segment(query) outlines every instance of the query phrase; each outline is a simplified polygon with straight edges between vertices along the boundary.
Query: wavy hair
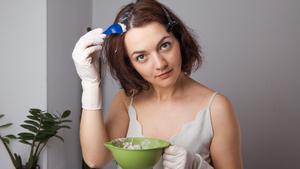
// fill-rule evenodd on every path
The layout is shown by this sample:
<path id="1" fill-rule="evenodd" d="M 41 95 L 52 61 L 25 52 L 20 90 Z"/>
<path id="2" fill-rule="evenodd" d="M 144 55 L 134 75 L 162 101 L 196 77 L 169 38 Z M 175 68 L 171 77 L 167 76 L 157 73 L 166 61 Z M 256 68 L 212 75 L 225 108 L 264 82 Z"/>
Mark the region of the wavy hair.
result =
<path id="1" fill-rule="evenodd" d="M 173 34 L 178 41 L 180 46 L 182 61 L 181 71 L 190 76 L 192 70 L 197 70 L 202 63 L 202 53 L 199 45 L 183 22 L 168 8 L 164 5 L 154 0 L 137 0 L 136 3 L 131 3 L 123 7 L 118 13 L 115 19 L 114 23 L 120 22 L 126 25 L 127 30 L 137 27 L 141 27 L 152 22 L 157 22 L 165 26 L 167 31 Z M 111 74 L 114 79 L 118 80 L 122 88 L 124 89 L 127 96 L 140 93 L 141 91 L 149 89 L 151 84 L 150 84 L 135 70 L 130 61 L 125 45 L 124 40 L 126 32 L 121 35 L 112 35 L 108 36 L 103 45 L 103 54 L 106 58 L 108 63 Z"/>

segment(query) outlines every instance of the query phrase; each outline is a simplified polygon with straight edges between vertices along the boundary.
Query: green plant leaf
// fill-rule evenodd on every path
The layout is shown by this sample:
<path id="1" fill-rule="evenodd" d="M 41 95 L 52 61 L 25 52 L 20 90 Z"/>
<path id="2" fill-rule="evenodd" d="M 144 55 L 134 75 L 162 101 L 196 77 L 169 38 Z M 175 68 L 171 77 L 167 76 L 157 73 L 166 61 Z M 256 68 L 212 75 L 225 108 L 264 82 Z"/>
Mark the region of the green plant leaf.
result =
<path id="1" fill-rule="evenodd" d="M 52 118 L 45 117 L 42 122 L 42 123 L 55 123 L 56 119 L 54 117 Z M 54 124 L 50 124 L 52 125 Z"/>
<path id="2" fill-rule="evenodd" d="M 42 112 L 40 109 L 32 108 L 29 110 L 29 113 L 35 116 L 40 115 Z"/>
<path id="3" fill-rule="evenodd" d="M 56 125 L 55 121 L 44 120 L 43 122 L 42 120 L 42 124 L 48 126 L 46 125 L 51 126 L 55 126 Z"/>
<path id="4" fill-rule="evenodd" d="M 57 132 L 55 131 L 44 131 L 42 132 L 37 135 L 37 138 L 44 138 L 45 137 L 49 138 L 57 134 Z"/>
<path id="5" fill-rule="evenodd" d="M 51 114 L 56 118 L 54 119 L 59 119 L 60 117 L 55 114 Z"/>
<path id="6" fill-rule="evenodd" d="M 39 123 L 32 120 L 25 120 L 24 122 L 28 124 L 34 125 L 35 127 L 39 127 Z"/>
<path id="7" fill-rule="evenodd" d="M 46 112 L 48 113 L 45 113 L 43 114 L 45 118 L 55 119 L 55 116 L 53 114 Z"/>
<path id="8" fill-rule="evenodd" d="M 19 125 L 22 127 L 32 132 L 37 133 L 38 131 L 39 130 L 35 127 L 31 125 L 21 124 L 23 125 Z"/>
<path id="9" fill-rule="evenodd" d="M 36 141 L 41 142 L 46 142 L 49 138 L 53 137 L 49 135 L 50 136 L 47 135 L 42 136 L 36 137 Z"/>
<path id="10" fill-rule="evenodd" d="M 1 128 L 7 127 L 13 124 L 11 123 L 6 123 L 8 124 L 0 125 L 0 129 Z"/>
<path id="11" fill-rule="evenodd" d="M 6 115 L 3 114 L 0 114 L 0 118 L 1 118 Z"/>
<path id="12" fill-rule="evenodd" d="M 63 143 L 64 141 L 64 140 L 61 136 L 57 135 L 54 136 L 56 137 L 62 141 Z"/>
<path id="13" fill-rule="evenodd" d="M 26 117 L 32 120 L 39 121 L 40 121 L 40 118 L 37 117 L 32 115 L 30 115 L 26 116 Z"/>
<path id="14" fill-rule="evenodd" d="M 55 126 L 53 125 L 47 124 L 44 124 L 40 127 L 44 130 L 51 129 Z"/>
<path id="15" fill-rule="evenodd" d="M 68 117 L 71 113 L 71 111 L 69 110 L 67 110 L 63 112 L 62 117 L 63 118 L 64 118 Z"/>
<path id="16" fill-rule="evenodd" d="M 56 119 L 55 123 L 57 124 L 61 124 L 61 122 L 62 124 L 61 119 Z"/>
<path id="17" fill-rule="evenodd" d="M 50 117 L 49 115 L 45 115 L 44 118 L 45 120 L 52 121 L 50 120 L 55 121 L 56 118 L 53 116 Z"/>
<path id="18" fill-rule="evenodd" d="M 48 118 L 54 119 L 53 118 L 52 114 L 48 113 L 45 113 L 45 116 Z"/>
<path id="19" fill-rule="evenodd" d="M 56 125 L 55 121 L 42 121 L 42 126 L 52 126 L 50 127 L 56 126 Z"/>
<path id="20" fill-rule="evenodd" d="M 23 167 L 22 166 L 22 161 L 21 156 L 15 153 L 14 154 L 16 161 L 18 169 L 19 168 Z"/>
<path id="21" fill-rule="evenodd" d="M 56 130 L 49 128 L 43 130 L 41 130 L 40 133 L 43 134 L 53 134 L 57 131 Z"/>
<path id="22" fill-rule="evenodd" d="M 19 140 L 19 142 L 22 142 L 20 143 L 26 144 L 31 146 L 33 144 L 25 140 Z"/>
<path id="23" fill-rule="evenodd" d="M 2 142 L 3 140 L 6 144 L 10 144 L 8 143 L 10 142 L 8 138 L 2 137 Z"/>
<path id="24" fill-rule="evenodd" d="M 20 133 L 18 134 L 20 137 L 20 139 L 25 140 L 33 140 L 35 136 L 34 134 L 25 132 Z"/>
<path id="25" fill-rule="evenodd" d="M 14 135 L 10 135 L 12 134 L 4 136 L 5 138 L 12 139 L 16 139 L 18 138 Z"/>
<path id="26" fill-rule="evenodd" d="M 47 141 L 47 140 L 55 135 L 54 133 L 41 133 L 36 136 L 36 140 L 43 142 Z"/>
<path id="27" fill-rule="evenodd" d="M 40 128 L 43 130 L 50 131 L 54 130 L 51 128 L 54 127 L 49 125 L 45 125 Z"/>

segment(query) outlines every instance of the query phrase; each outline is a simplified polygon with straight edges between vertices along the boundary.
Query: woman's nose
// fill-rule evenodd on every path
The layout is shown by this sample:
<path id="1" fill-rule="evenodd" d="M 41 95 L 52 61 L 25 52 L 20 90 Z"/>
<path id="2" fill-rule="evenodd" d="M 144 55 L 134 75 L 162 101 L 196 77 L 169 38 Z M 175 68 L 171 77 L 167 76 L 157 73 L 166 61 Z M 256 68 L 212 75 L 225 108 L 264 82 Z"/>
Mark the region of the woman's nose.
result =
<path id="1" fill-rule="evenodd" d="M 165 58 L 161 55 L 156 55 L 155 58 L 155 65 L 156 69 L 161 71 L 165 70 L 168 66 L 168 64 Z"/>

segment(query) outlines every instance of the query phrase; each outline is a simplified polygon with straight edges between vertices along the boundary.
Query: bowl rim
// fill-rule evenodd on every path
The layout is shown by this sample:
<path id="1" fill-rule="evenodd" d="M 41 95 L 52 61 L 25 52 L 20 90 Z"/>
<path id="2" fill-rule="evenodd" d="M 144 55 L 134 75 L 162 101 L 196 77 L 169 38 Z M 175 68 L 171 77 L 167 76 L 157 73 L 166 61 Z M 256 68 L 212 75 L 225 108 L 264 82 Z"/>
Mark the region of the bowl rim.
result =
<path id="1" fill-rule="evenodd" d="M 127 151 L 141 151 L 150 150 L 163 149 L 170 146 L 172 144 L 168 141 L 163 139 L 148 137 L 122 137 L 120 138 L 116 138 L 106 142 L 103 144 L 107 147 L 110 147 L 115 149 Z M 131 139 L 129 138 L 145 139 L 156 140 L 161 141 L 165 143 L 166 143 L 166 145 L 161 147 L 152 148 L 138 149 L 127 149 L 119 147 L 112 145 L 112 142 L 118 139 Z"/>

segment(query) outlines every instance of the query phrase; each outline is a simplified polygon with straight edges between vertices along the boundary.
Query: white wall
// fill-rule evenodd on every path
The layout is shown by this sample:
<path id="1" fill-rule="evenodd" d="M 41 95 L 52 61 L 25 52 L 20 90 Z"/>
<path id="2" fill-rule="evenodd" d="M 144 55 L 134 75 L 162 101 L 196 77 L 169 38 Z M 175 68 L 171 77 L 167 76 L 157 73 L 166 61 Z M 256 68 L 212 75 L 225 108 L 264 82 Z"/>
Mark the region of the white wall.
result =
<path id="1" fill-rule="evenodd" d="M 1 119 L 0 124 L 7 122 L 13 122 L 14 126 L 0 131 L 3 135 L 7 133 L 18 133 L 21 129 L 18 125 L 23 122 L 29 108 L 35 107 L 52 112 L 61 112 L 67 109 L 71 109 L 72 129 L 63 131 L 59 134 L 66 139 L 64 143 L 57 139 L 51 139 L 40 159 L 41 169 L 63 169 L 68 168 L 77 169 L 81 169 L 81 154 L 78 133 L 79 135 L 80 102 L 81 90 L 80 81 L 76 73 L 74 65 L 71 56 L 72 50 L 76 42 L 86 31 L 86 27 L 91 25 L 92 7 L 92 1 L 70 0 L 61 1 L 59 0 L 34 0 L 30 1 L 12 0 L 0 1 L 0 45 L 1 49 L 0 72 L 0 113 L 6 113 L 5 119 Z M 6 169 L 13 168 L 8 155 L 1 142 L 0 147 L 0 159 L 1 169 Z M 22 145 L 15 143 L 12 148 L 26 158 L 26 148 Z"/>
<path id="2" fill-rule="evenodd" d="M 236 0 L 218 1 L 204 0 L 200 1 L 194 0 L 183 1 L 179 0 L 161 0 L 180 16 L 187 25 L 193 28 L 198 35 L 199 42 L 203 48 L 205 59 L 202 68 L 193 74 L 194 78 L 229 97 L 234 104 L 242 129 L 242 147 L 245 169 L 273 169 L 278 168 L 293 169 L 300 165 L 299 157 L 300 143 L 299 125 L 300 113 L 299 97 L 300 78 L 299 74 L 300 52 L 300 1 L 294 0 L 260 0 L 244 1 Z M 93 27 L 105 27 L 109 25 L 122 5 L 133 1 L 129 0 L 123 1 L 93 0 Z M 104 81 L 104 108 L 106 113 L 113 95 L 119 87 L 109 76 Z"/>
<path id="3" fill-rule="evenodd" d="M 10 133 L 14 134 L 18 133 L 23 129 L 18 125 L 23 122 L 26 115 L 27 115 L 29 108 L 34 107 L 46 110 L 47 106 L 46 100 L 47 96 L 46 90 L 47 86 L 46 79 L 46 54 L 46 0 L 18 1 L 20 0 L 2 0 L 0 3 L 0 59 L 0 113 L 6 114 L 5 118 L 1 119 L 0 124 L 7 122 L 12 122 L 14 125 L 6 129 L 0 131 L 2 135 Z M 5 169 L 14 168 L 6 151 L 4 150 L 4 146 L 0 142 L 0 159 L 1 169 Z M 28 148 L 28 146 L 21 145 L 14 142 L 12 146 L 13 151 L 22 155 L 27 160 L 27 152 L 24 147 Z M 42 167 L 46 164 L 45 156 L 41 159 Z"/>

